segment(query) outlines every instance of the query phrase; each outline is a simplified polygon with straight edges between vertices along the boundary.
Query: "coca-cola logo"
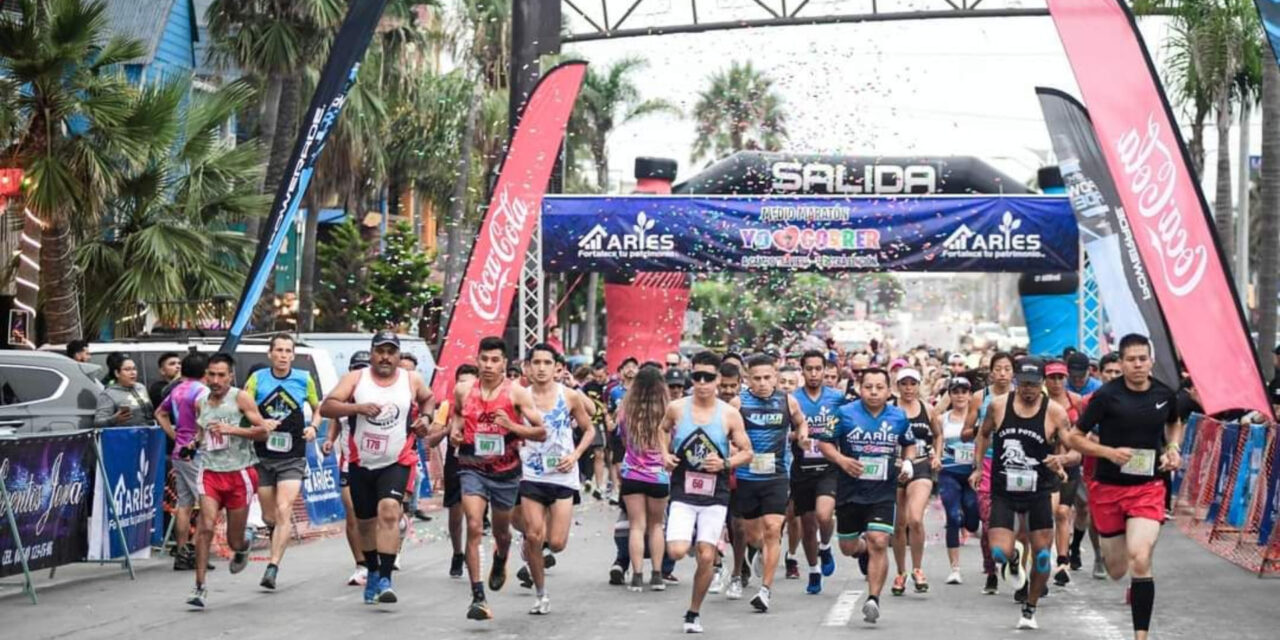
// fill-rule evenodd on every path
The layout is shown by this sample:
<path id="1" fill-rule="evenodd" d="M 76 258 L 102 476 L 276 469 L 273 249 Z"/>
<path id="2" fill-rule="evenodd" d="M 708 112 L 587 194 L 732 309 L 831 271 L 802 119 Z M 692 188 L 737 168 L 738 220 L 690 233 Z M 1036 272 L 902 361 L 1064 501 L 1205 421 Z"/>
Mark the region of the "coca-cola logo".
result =
<path id="1" fill-rule="evenodd" d="M 1141 228 L 1146 232 L 1146 241 L 1156 254 L 1160 273 L 1168 290 L 1175 296 L 1182 297 L 1194 291 L 1202 279 L 1207 269 L 1209 253 L 1202 242 L 1188 246 L 1188 231 L 1183 218 L 1184 214 L 1175 195 L 1178 177 L 1173 152 L 1160 138 L 1162 128 L 1155 114 L 1149 114 L 1144 136 L 1135 128 L 1121 135 L 1115 145 L 1128 180 L 1127 187 L 1134 198 L 1139 216 L 1149 222 Z"/>
<path id="2" fill-rule="evenodd" d="M 510 196 L 508 188 L 504 186 L 498 197 L 497 205 L 487 227 L 488 246 L 479 247 L 482 252 L 480 277 L 470 280 L 467 287 L 468 299 L 476 315 L 487 321 L 497 321 L 500 311 L 501 289 L 507 283 L 520 255 L 519 246 L 525 230 L 531 208 L 526 202 Z"/>

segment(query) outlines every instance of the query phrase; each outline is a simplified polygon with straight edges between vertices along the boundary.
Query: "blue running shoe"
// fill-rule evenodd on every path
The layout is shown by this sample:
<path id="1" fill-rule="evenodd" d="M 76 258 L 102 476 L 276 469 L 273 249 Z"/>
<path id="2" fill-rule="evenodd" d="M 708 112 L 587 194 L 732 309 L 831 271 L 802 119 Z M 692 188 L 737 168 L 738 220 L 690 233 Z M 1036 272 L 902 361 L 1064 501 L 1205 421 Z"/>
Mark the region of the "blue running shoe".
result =
<path id="1" fill-rule="evenodd" d="M 377 580 L 377 602 L 389 604 L 398 602 L 397 596 L 393 589 L 391 579 L 384 577 Z"/>
<path id="2" fill-rule="evenodd" d="M 378 581 L 374 575 L 370 575 L 366 581 L 363 593 L 363 600 L 365 604 L 375 604 L 378 600 Z"/>
<path id="3" fill-rule="evenodd" d="M 809 577 L 808 584 L 806 588 L 806 593 L 813 595 L 821 594 L 822 588 L 822 575 L 818 573 L 809 573 Z"/>
<path id="4" fill-rule="evenodd" d="M 826 549 L 819 549 L 819 555 L 821 566 L 822 575 L 828 577 L 832 576 L 836 569 L 836 563 L 831 548 Z"/>

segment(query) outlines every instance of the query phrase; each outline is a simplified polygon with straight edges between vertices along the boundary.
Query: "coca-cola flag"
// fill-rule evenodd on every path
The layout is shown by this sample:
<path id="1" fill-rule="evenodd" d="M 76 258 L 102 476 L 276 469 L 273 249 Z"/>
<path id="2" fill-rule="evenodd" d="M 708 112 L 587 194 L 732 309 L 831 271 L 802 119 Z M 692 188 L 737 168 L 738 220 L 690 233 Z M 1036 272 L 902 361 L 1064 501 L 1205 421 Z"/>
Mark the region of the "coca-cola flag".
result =
<path id="1" fill-rule="evenodd" d="M 474 359 L 482 337 L 503 333 L 534 226 L 538 224 L 541 204 L 586 68 L 586 62 L 569 62 L 557 66 L 542 77 L 529 98 L 511 142 L 471 254 L 439 356 L 432 386 L 436 398 L 444 398 L 452 386 L 456 367 Z"/>
<path id="2" fill-rule="evenodd" d="M 1194 174 L 1168 102 L 1131 13 L 1119 0 L 1048 0 L 1048 5 L 1093 122 L 1097 137 L 1118 190 L 1123 213 L 1137 239 L 1138 248 L 1173 336 L 1200 394 L 1203 407 L 1210 414 L 1229 409 L 1255 409 L 1270 414 L 1270 408 L 1236 294 L 1219 249 L 1206 202 Z"/>

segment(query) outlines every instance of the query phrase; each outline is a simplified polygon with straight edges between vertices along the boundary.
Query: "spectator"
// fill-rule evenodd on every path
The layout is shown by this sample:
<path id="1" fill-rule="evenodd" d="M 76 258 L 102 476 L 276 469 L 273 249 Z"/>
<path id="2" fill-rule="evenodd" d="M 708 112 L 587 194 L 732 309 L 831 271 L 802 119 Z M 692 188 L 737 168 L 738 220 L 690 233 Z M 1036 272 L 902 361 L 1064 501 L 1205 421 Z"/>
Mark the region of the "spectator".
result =
<path id="1" fill-rule="evenodd" d="M 82 340 L 72 340 L 66 346 L 66 355 L 76 361 L 85 363 L 90 361 L 89 342 Z"/>
<path id="2" fill-rule="evenodd" d="M 106 373 L 101 382 L 103 389 L 115 383 L 114 373 L 119 370 L 125 359 L 128 358 L 128 354 L 117 352 L 109 352 L 106 358 Z"/>
<path id="3" fill-rule="evenodd" d="M 138 371 L 135 361 L 127 356 L 123 356 L 117 360 L 113 360 L 116 367 L 108 372 L 108 379 L 112 381 L 99 395 L 94 423 L 95 427 L 136 426 L 154 425 L 153 407 L 147 395 L 146 389 L 137 381 Z"/>
<path id="4" fill-rule="evenodd" d="M 164 398 L 180 378 L 181 356 L 175 352 L 165 352 L 157 359 L 159 378 L 152 382 L 148 390 L 148 395 L 153 407 L 159 406 Z"/>

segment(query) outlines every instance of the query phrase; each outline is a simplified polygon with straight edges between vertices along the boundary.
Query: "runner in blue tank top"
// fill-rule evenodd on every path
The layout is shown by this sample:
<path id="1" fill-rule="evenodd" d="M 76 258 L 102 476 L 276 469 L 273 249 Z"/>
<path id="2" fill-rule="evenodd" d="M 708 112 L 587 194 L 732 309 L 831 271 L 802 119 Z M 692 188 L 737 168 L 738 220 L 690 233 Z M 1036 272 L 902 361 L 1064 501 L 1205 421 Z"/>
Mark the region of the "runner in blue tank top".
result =
<path id="1" fill-rule="evenodd" d="M 834 530 L 834 515 L 837 484 L 836 471 L 823 456 L 817 445 L 818 440 L 835 428 L 839 408 L 845 403 L 844 393 L 824 384 L 825 363 L 822 351 L 812 350 L 802 354 L 801 363 L 804 384 L 792 394 L 805 415 L 810 437 L 807 444 L 797 442 L 793 444 L 794 459 L 791 469 L 791 497 L 795 514 L 801 518 L 802 541 L 809 568 L 807 593 L 818 595 L 822 588 L 822 577 L 833 575 L 836 563 L 831 548 L 831 540 Z"/>
<path id="2" fill-rule="evenodd" d="M 759 555 L 763 562 L 753 562 L 761 572 L 762 587 L 750 604 L 759 611 L 767 612 L 774 574 L 781 554 L 781 530 L 785 517 L 789 495 L 790 446 L 791 441 L 807 442 L 808 438 L 805 416 L 794 398 L 778 391 L 776 363 L 770 355 L 759 354 L 751 357 L 747 363 L 748 390 L 742 392 L 740 411 L 755 454 L 749 466 L 735 469 L 738 485 L 733 503 L 734 517 L 742 519 L 749 556 Z"/>

